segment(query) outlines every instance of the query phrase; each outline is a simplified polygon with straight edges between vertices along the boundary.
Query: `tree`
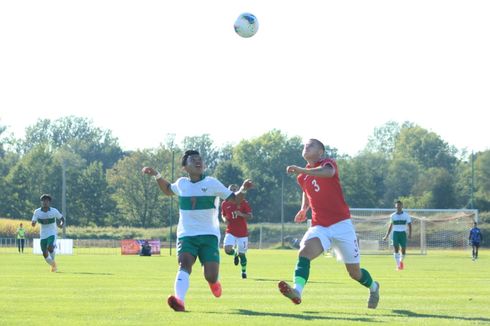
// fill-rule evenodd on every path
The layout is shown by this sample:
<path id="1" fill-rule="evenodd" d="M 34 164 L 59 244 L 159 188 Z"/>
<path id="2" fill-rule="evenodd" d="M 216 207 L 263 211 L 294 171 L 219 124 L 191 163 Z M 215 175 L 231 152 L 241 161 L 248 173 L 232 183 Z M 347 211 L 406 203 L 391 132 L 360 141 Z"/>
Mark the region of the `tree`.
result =
<path id="1" fill-rule="evenodd" d="M 361 207 L 366 208 L 381 207 L 385 206 L 383 198 L 386 191 L 385 178 L 388 168 L 388 161 L 385 156 L 379 153 L 371 153 L 365 152 L 356 157 L 349 159 L 342 159 L 338 161 L 339 173 L 344 195 L 348 204 L 352 207 Z"/>
<path id="2" fill-rule="evenodd" d="M 281 183 L 284 178 L 284 188 L 285 214 L 288 219 L 295 214 L 299 207 L 300 203 L 301 194 L 294 178 L 286 175 L 286 166 L 294 164 L 297 165 L 304 165 L 304 161 L 301 156 L 302 143 L 300 137 L 295 137 L 289 138 L 278 130 L 273 130 L 255 139 L 241 141 L 235 148 L 233 155 L 233 161 L 241 167 L 245 178 L 250 178 L 255 182 L 256 189 L 248 194 L 247 197 L 254 209 L 254 214 L 258 220 L 266 222 L 277 222 L 280 220 L 281 204 Z"/>
<path id="3" fill-rule="evenodd" d="M 123 156 L 122 151 L 118 144 L 117 139 L 113 137 L 110 131 L 106 130 L 102 130 L 93 126 L 91 121 L 85 118 L 69 116 L 53 121 L 46 119 L 39 120 L 36 124 L 27 128 L 25 139 L 20 145 L 21 151 L 26 154 L 34 147 L 42 144 L 47 145 L 54 149 L 60 148 L 66 146 L 86 160 L 88 164 L 98 161 L 102 162 L 104 169 L 111 167 Z"/>
<path id="4" fill-rule="evenodd" d="M 155 181 L 147 176 L 142 174 L 141 170 L 143 166 L 152 166 L 160 170 L 163 177 L 167 180 L 172 181 L 171 175 L 172 155 L 172 151 L 163 147 L 157 150 L 150 150 L 136 151 L 119 161 L 112 169 L 108 170 L 107 179 L 110 186 L 114 189 L 114 193 L 113 197 L 116 202 L 119 213 L 117 220 L 112 222 L 116 225 L 122 225 L 148 227 L 152 227 L 168 225 L 170 218 L 168 214 L 169 200 L 163 200 L 164 196 L 161 192 Z"/>
<path id="5" fill-rule="evenodd" d="M 452 172 L 456 166 L 457 160 L 456 156 L 457 150 L 453 147 L 451 147 L 436 134 L 417 126 L 402 128 L 395 146 L 394 157 L 395 159 L 412 160 L 418 163 L 424 168 L 440 167 Z"/>
<path id="6" fill-rule="evenodd" d="M 373 134 L 368 138 L 368 142 L 365 148 L 365 152 L 376 153 L 380 153 L 385 155 L 389 157 L 392 157 L 398 137 L 402 128 L 397 122 L 393 121 L 387 121 L 383 126 L 374 128 Z M 406 127 L 411 126 L 410 122 L 405 122 L 403 126 Z"/>
<path id="7" fill-rule="evenodd" d="M 116 203 L 112 198 L 112 193 L 107 182 L 103 167 L 101 162 L 93 162 L 81 172 L 75 184 L 72 188 L 76 196 L 71 196 L 70 206 L 76 208 L 71 210 L 72 214 L 75 218 L 70 219 L 70 223 L 76 225 L 86 225 L 103 226 L 110 225 L 112 217 L 117 217 Z"/>

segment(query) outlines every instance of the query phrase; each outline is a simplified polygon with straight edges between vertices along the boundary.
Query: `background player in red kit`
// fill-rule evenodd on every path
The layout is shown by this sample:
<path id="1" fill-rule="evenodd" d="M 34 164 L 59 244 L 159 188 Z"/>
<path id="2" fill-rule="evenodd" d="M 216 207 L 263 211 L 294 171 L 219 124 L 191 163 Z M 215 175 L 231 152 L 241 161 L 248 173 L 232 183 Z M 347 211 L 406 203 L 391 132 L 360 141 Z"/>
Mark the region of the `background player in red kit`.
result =
<path id="1" fill-rule="evenodd" d="M 234 264 L 238 265 L 240 262 L 242 274 L 241 273 L 243 279 L 247 278 L 246 270 L 247 262 L 246 252 L 248 247 L 248 235 L 247 220 L 252 218 L 252 211 L 248 202 L 244 198 L 238 205 L 231 201 L 223 201 L 221 206 L 222 212 L 222 218 L 225 223 L 227 223 L 227 228 L 225 232 L 224 245 L 225 253 L 234 256 Z M 233 184 L 228 187 L 232 191 L 238 190 L 238 185 Z"/>
<path id="2" fill-rule="evenodd" d="M 349 208 L 345 201 L 339 179 L 339 175 L 336 163 L 332 158 L 323 158 L 325 150 L 324 146 L 318 139 L 310 139 L 304 146 L 302 156 L 308 163 L 305 168 L 294 166 L 287 166 L 287 173 L 297 174 L 297 180 L 303 191 L 301 209 L 294 218 L 295 222 L 300 223 L 306 220 L 307 210 L 312 209 L 312 224 L 305 234 L 301 242 L 298 260 L 295 271 L 294 287 L 281 280 L 278 285 L 280 292 L 296 304 L 300 304 L 303 289 L 309 277 L 310 261 L 314 259 L 330 248 L 334 249 L 338 260 L 344 262 L 350 277 L 369 289 L 368 308 L 376 308 L 379 301 L 379 283 L 373 280 L 368 271 L 360 268 L 360 253 L 356 235 L 350 216 Z"/>

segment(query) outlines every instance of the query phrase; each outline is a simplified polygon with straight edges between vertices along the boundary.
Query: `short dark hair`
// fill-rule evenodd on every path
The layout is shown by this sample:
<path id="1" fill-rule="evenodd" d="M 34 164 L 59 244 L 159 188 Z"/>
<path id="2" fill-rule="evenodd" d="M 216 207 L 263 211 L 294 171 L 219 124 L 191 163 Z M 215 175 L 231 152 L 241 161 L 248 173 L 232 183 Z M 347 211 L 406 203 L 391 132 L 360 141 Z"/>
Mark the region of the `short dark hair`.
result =
<path id="1" fill-rule="evenodd" d="M 325 151 L 325 147 L 323 143 L 317 139 L 312 138 L 309 140 L 313 142 L 317 145 L 323 150 L 324 153 Z"/>
<path id="2" fill-rule="evenodd" d="M 395 204 L 399 204 L 403 205 L 402 201 L 401 200 L 397 200 L 395 203 Z"/>
<path id="3" fill-rule="evenodd" d="M 42 194 L 40 198 L 41 201 L 45 200 L 43 199 L 48 199 L 50 202 L 52 199 L 51 195 L 47 194 Z"/>
<path id="4" fill-rule="evenodd" d="M 187 160 L 189 156 L 196 155 L 200 155 L 200 153 L 196 150 L 186 150 L 182 158 L 182 166 L 186 166 L 187 164 Z"/>

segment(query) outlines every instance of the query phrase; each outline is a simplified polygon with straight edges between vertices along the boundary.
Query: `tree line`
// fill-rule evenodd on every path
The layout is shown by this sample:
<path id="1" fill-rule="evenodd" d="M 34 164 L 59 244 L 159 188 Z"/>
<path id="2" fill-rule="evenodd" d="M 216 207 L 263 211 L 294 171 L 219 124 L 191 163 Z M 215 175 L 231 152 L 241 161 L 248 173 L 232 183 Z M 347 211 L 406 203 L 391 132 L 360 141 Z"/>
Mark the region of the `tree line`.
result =
<path id="1" fill-rule="evenodd" d="M 290 137 L 279 130 L 272 130 L 256 138 L 243 140 L 235 145 L 216 146 L 208 134 L 184 138 L 181 144 L 176 144 L 173 135 L 169 135 L 159 147 L 134 151 L 125 151 L 110 131 L 96 127 L 87 118 L 70 116 L 54 120 L 42 119 L 26 129 L 24 138 L 18 139 L 9 134 L 6 126 L 0 126 L 0 216 L 14 218 L 30 218 L 34 209 L 39 206 L 39 194 L 44 193 L 53 194 L 53 207 L 61 208 L 62 180 L 66 181 L 66 215 L 68 225 L 85 226 L 110 226 L 161 227 L 177 223 L 177 206 L 176 201 L 161 194 L 153 179 L 141 174 L 141 166 L 155 166 L 168 181 L 184 175 L 179 162 L 184 150 L 198 149 L 207 164 L 207 174 L 215 176 L 225 184 L 240 183 L 245 178 L 253 179 L 257 187 L 247 195 L 253 207 L 257 222 L 280 222 L 282 207 L 286 221 L 290 221 L 300 207 L 301 194 L 294 177 L 286 175 L 285 166 L 293 164 L 303 166 L 302 139 L 296 136 Z M 379 127 L 375 128 L 364 149 L 354 156 L 344 155 L 337 149 L 325 144 L 328 154 L 337 160 L 346 200 L 351 207 L 374 208 L 392 208 L 394 200 L 401 199 L 409 208 L 475 208 L 485 211 L 490 211 L 490 150 L 476 153 L 469 153 L 449 145 L 438 135 L 410 122 L 400 123 L 390 121 Z"/>

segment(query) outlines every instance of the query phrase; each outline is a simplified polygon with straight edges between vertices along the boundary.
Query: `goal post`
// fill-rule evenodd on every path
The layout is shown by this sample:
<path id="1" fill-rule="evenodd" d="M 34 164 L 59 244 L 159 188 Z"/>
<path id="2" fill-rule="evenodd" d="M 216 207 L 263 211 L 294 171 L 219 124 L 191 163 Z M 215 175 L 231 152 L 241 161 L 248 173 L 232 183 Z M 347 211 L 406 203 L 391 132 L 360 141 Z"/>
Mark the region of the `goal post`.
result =
<path id="1" fill-rule="evenodd" d="M 413 251 L 418 251 L 423 255 L 427 254 L 427 250 L 436 249 L 467 249 L 469 231 L 475 221 L 478 222 L 478 210 L 472 209 L 403 209 L 412 217 L 412 237 L 408 242 L 408 250 Z M 383 237 L 388 229 L 390 221 L 390 216 L 396 209 L 366 208 L 350 208 L 352 220 L 356 230 L 360 247 L 363 254 L 374 254 L 391 253 L 391 235 L 387 241 L 383 241 Z"/>

